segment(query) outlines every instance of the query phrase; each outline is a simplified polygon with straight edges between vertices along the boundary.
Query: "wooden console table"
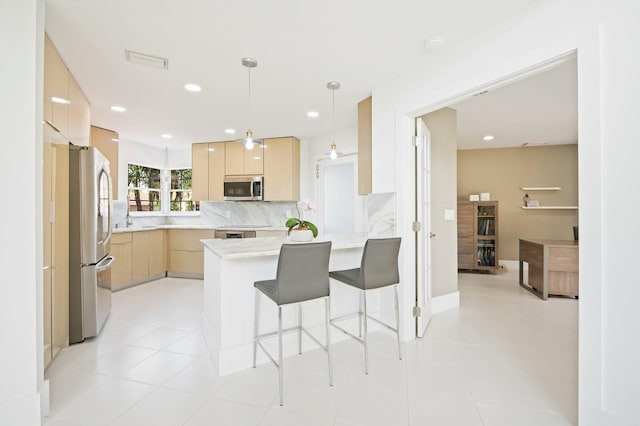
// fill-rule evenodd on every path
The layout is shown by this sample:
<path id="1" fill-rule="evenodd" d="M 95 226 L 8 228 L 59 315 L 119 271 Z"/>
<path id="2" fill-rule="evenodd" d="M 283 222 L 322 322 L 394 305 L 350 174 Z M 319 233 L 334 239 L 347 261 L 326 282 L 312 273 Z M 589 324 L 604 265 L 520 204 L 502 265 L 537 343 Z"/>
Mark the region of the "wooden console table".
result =
<path id="1" fill-rule="evenodd" d="M 570 296 L 577 298 L 579 294 L 578 241 L 568 240 L 539 240 L 533 239 L 529 240 L 519 239 L 519 283 L 521 287 L 546 300 L 550 294 Z M 528 263 L 528 284 L 524 283 L 523 261 Z"/>

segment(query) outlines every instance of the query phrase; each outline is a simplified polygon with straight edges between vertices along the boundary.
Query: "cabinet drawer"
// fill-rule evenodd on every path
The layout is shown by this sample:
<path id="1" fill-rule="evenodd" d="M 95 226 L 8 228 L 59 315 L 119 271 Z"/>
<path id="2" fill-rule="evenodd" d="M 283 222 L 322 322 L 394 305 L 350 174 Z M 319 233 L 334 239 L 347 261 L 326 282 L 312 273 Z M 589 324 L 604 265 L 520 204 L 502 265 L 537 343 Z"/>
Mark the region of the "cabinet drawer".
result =
<path id="1" fill-rule="evenodd" d="M 113 233 L 111 237 L 111 242 L 110 242 L 112 245 L 123 244 L 132 242 L 132 233 L 130 232 L 124 232 L 120 233 Z"/>
<path id="2" fill-rule="evenodd" d="M 188 230 L 183 229 L 177 230 L 169 230 L 169 249 L 172 250 L 194 251 L 203 252 L 204 248 L 200 241 L 202 239 L 210 239 L 214 238 L 214 230 L 204 230 L 200 229 Z"/>

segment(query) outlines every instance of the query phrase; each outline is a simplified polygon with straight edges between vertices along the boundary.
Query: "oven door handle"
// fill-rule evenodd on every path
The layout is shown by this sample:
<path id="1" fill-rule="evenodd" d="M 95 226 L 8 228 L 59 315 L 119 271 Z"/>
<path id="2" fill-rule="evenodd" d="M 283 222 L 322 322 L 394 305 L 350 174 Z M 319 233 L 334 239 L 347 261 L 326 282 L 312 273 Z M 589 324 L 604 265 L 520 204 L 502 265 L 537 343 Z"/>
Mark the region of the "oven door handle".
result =
<path id="1" fill-rule="evenodd" d="M 96 270 L 98 273 L 106 270 L 110 268 L 113 263 L 116 259 L 114 256 L 108 255 L 101 261 L 97 264 L 96 265 Z M 103 264 L 104 262 L 108 262 L 104 265 Z"/>

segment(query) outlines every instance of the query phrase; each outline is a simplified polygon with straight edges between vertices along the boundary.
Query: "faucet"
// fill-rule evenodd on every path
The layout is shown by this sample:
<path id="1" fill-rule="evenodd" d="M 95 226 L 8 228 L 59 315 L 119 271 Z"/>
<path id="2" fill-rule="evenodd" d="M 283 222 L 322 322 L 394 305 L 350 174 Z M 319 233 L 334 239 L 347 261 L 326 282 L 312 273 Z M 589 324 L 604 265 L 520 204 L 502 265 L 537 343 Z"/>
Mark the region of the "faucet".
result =
<path id="1" fill-rule="evenodd" d="M 130 197 L 128 193 L 127 197 L 127 201 L 126 218 L 126 225 L 127 227 L 133 225 L 132 219 L 130 215 Z"/>

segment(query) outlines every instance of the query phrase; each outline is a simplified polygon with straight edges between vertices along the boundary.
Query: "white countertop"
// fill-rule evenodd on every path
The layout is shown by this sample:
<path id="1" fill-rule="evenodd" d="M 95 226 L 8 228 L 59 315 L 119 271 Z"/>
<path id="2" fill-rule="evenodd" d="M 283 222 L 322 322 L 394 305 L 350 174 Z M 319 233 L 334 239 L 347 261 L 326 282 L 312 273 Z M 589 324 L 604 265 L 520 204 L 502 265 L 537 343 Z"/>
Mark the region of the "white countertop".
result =
<path id="1" fill-rule="evenodd" d="M 288 237 L 264 237 L 262 238 L 228 239 L 205 239 L 201 240 L 202 244 L 208 249 L 222 259 L 236 259 L 279 255 L 281 245 L 284 243 L 299 244 L 306 244 L 290 241 Z M 313 242 L 332 241 L 332 250 L 359 248 L 363 247 L 367 239 L 367 235 L 363 233 L 359 234 L 325 235 L 314 239 Z"/>
<path id="2" fill-rule="evenodd" d="M 231 230 L 254 231 L 285 231 L 288 229 L 284 227 L 269 227 L 261 226 L 253 227 L 248 225 L 240 227 L 226 226 L 193 225 L 133 225 L 133 226 L 113 228 L 112 233 L 134 232 L 147 231 L 166 229 L 191 229 L 214 230 Z"/>

